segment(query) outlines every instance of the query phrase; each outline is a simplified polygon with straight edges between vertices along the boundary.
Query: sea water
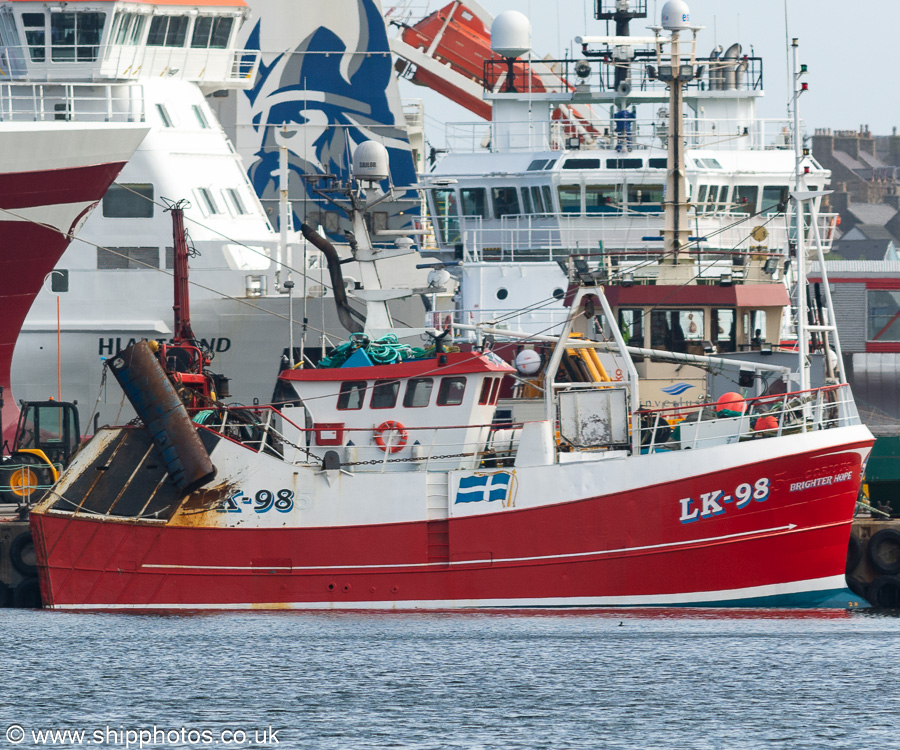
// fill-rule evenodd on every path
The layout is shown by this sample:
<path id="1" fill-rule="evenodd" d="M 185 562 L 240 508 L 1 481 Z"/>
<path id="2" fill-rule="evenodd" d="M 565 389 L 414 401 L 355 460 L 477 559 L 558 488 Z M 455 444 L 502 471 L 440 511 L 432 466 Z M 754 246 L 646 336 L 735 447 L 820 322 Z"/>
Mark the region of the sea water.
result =
<path id="1" fill-rule="evenodd" d="M 231 613 L 147 616 L 3 610 L 0 614 L 4 642 L 0 691 L 0 747 L 166 747 L 291 748 L 299 750 L 421 749 L 720 748 L 900 748 L 900 693 L 897 689 L 900 617 L 874 613 L 763 611 L 722 612 L 679 610 L 483 613 Z"/>

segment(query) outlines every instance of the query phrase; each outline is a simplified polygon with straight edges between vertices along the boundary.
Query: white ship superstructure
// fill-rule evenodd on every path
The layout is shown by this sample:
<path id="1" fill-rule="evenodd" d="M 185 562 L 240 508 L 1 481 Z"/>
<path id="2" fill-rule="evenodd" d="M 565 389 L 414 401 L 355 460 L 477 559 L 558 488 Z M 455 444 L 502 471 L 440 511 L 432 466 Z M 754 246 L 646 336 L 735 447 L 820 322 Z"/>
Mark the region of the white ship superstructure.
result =
<path id="1" fill-rule="evenodd" d="M 269 399 L 279 360 L 289 340 L 289 310 L 294 307 L 298 342 L 303 332 L 312 357 L 322 344 L 322 330 L 344 335 L 333 309 L 328 272 L 317 252 L 303 253 L 290 226 L 281 235 L 273 226 L 279 207 L 263 208 L 239 158 L 209 103 L 226 100 L 229 91 L 246 89 L 256 81 L 260 52 L 238 47 L 239 31 L 251 13 L 244 0 L 181 2 L 72 1 L 59 8 L 28 0 L 1 0 L 0 15 L 5 63 L 0 81 L 0 118 L 15 120 L 104 120 L 117 116 L 150 125 L 148 137 L 58 265 L 68 280 L 63 291 L 42 291 L 26 321 L 12 364 L 18 398 L 43 398 L 56 393 L 57 295 L 61 312 L 63 398 L 78 399 L 84 420 L 94 411 L 103 360 L 135 338 L 166 339 L 172 335 L 172 230 L 167 205 L 186 199 L 185 222 L 196 254 L 191 260 L 194 329 L 216 356 L 215 367 L 230 373 L 234 397 L 242 403 Z M 95 423 L 116 422 L 130 414 L 119 398 L 108 402 L 100 390 Z M 352 294 L 357 285 L 351 266 L 343 268 Z M 409 287 L 420 283 L 397 270 L 398 282 Z M 277 162 L 267 162 L 271 178 L 277 177 Z M 284 286 L 293 269 L 294 290 Z M 303 257 L 311 268 L 303 278 Z M 306 297 L 306 304 L 289 296 Z"/>

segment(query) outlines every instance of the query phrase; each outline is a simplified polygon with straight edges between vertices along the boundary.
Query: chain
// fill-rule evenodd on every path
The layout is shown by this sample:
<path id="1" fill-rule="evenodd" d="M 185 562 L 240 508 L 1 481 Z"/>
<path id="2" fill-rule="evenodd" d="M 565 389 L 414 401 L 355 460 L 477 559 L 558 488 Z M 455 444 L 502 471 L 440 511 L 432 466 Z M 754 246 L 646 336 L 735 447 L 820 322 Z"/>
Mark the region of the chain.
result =
<path id="1" fill-rule="evenodd" d="M 448 458 L 471 457 L 476 456 L 478 453 L 461 453 L 457 454 L 447 454 L 424 457 L 421 459 L 399 458 L 389 459 L 378 459 L 362 461 L 342 463 L 341 467 L 348 466 L 378 465 L 384 463 L 389 463 L 410 462 L 420 460 L 425 461 L 429 461 Z"/>

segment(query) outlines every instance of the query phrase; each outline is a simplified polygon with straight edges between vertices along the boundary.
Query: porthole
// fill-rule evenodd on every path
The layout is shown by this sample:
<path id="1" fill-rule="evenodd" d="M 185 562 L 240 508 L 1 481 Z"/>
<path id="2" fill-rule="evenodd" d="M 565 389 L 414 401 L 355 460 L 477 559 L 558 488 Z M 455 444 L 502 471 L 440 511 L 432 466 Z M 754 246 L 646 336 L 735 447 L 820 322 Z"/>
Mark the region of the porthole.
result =
<path id="1" fill-rule="evenodd" d="M 506 288 L 499 288 L 496 292 L 496 298 L 499 300 L 503 300 L 507 299 L 509 293 Z"/>
<path id="2" fill-rule="evenodd" d="M 555 288 L 552 293 L 552 295 L 555 299 L 559 300 L 563 299 L 565 295 L 565 291 L 561 288 Z"/>

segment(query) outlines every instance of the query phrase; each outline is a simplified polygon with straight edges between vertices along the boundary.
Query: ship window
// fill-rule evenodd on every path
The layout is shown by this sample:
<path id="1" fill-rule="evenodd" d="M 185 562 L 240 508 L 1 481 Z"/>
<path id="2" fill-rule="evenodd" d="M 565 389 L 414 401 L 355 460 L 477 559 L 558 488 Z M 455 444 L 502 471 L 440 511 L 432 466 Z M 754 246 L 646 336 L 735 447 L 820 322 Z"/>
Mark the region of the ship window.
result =
<path id="1" fill-rule="evenodd" d="M 560 185 L 558 189 L 560 208 L 563 213 L 581 213 L 581 191 L 580 186 L 574 185 Z"/>
<path id="2" fill-rule="evenodd" d="M 154 205 L 154 190 L 152 184 L 114 184 L 108 189 L 102 201 L 102 216 L 110 218 L 152 218 Z"/>
<path id="3" fill-rule="evenodd" d="M 763 186 L 762 201 L 760 209 L 762 212 L 773 211 L 777 210 L 778 206 L 787 202 L 788 194 L 788 188 L 785 186 Z"/>
<path id="4" fill-rule="evenodd" d="M 758 186 L 737 186 L 735 189 L 734 201 L 737 205 L 738 210 L 751 214 L 755 213 L 758 194 L 759 190 Z"/>
<path id="5" fill-rule="evenodd" d="M 46 53 L 45 44 L 46 40 L 45 17 L 44 13 L 22 13 L 22 20 L 26 41 L 28 47 L 31 60 L 37 62 L 44 62 L 46 59 Z"/>
<path id="6" fill-rule="evenodd" d="M 548 161 L 547 159 L 536 159 L 531 162 L 528 167 L 526 171 L 533 171 L 542 170 L 546 165 Z"/>
<path id="7" fill-rule="evenodd" d="M 247 211 L 245 207 L 238 191 L 233 188 L 229 188 L 224 191 L 228 198 L 236 215 L 246 215 Z"/>
<path id="8" fill-rule="evenodd" d="M 479 405 L 484 405 L 489 404 L 493 378 L 488 377 L 483 380 L 482 386 L 479 397 L 478 402 Z"/>
<path id="9" fill-rule="evenodd" d="M 640 347 L 644 345 L 643 322 L 643 311 L 640 309 L 619 309 L 619 324 L 621 333 L 626 344 Z"/>
<path id="10" fill-rule="evenodd" d="M 569 158 L 563 163 L 562 168 L 565 170 L 598 169 L 600 166 L 600 160 L 597 158 Z"/>
<path id="11" fill-rule="evenodd" d="M 619 187 L 615 185 L 590 185 L 585 187 L 585 209 L 586 213 L 614 213 L 619 211 Z"/>
<path id="12" fill-rule="evenodd" d="M 441 379 L 437 400 L 437 405 L 441 406 L 448 405 L 458 405 L 462 403 L 465 391 L 466 382 L 466 378 L 462 377 L 446 377 Z"/>
<path id="13" fill-rule="evenodd" d="M 651 213 L 661 213 L 664 194 L 664 185 L 658 185 L 632 184 L 628 186 L 628 202 L 629 206 L 632 210 Z"/>
<path id="14" fill-rule="evenodd" d="M 650 316 L 650 347 L 676 352 L 687 352 L 689 342 L 701 342 L 704 337 L 704 314 L 702 309 L 683 310 L 652 310 Z"/>
<path id="15" fill-rule="evenodd" d="M 149 46 L 184 47 L 188 24 L 188 16 L 165 16 L 155 16 L 151 20 L 147 42 Z"/>
<path id="16" fill-rule="evenodd" d="M 145 24 L 146 17 L 142 15 L 136 15 L 134 19 L 128 41 L 128 45 L 138 45 L 142 42 L 143 34 L 143 28 Z"/>
<path id="17" fill-rule="evenodd" d="M 722 168 L 721 164 L 717 160 L 713 158 L 701 158 L 697 160 L 701 168 L 712 169 L 717 169 L 721 170 Z"/>
<path id="18" fill-rule="evenodd" d="M 557 162 L 557 160 L 558 159 L 554 158 L 549 160 L 543 170 L 547 170 L 552 169 Z"/>
<path id="19" fill-rule="evenodd" d="M 667 169 L 667 158 L 650 158 L 648 161 L 649 168 L 654 169 Z"/>
<path id="20" fill-rule="evenodd" d="M 550 213 L 554 213 L 553 203 L 552 198 L 551 189 L 549 185 L 545 185 L 540 187 L 544 198 L 544 204 L 546 208 L 546 212 Z"/>
<path id="21" fill-rule="evenodd" d="M 209 125 L 205 115 L 201 107 L 195 104 L 191 106 L 200 127 L 204 129 L 208 129 Z"/>
<path id="22" fill-rule="evenodd" d="M 106 248 L 100 247 L 97 251 L 97 268 L 101 270 L 111 270 L 159 268 L 159 247 L 116 247 Z"/>
<path id="23" fill-rule="evenodd" d="M 459 241 L 459 223 L 455 191 L 451 189 L 437 189 L 431 191 L 434 208 L 434 216 L 436 220 L 439 241 L 444 244 L 453 244 Z"/>
<path id="24" fill-rule="evenodd" d="M 460 193 L 462 213 L 463 216 L 475 216 L 487 218 L 486 203 L 486 192 L 484 188 L 461 188 Z"/>
<path id="25" fill-rule="evenodd" d="M 522 191 L 522 198 L 523 212 L 526 214 L 531 214 L 536 212 L 532 210 L 532 205 L 528 187 L 523 187 L 521 193 Z"/>
<path id="26" fill-rule="evenodd" d="M 201 209 L 205 214 L 210 215 L 220 214 L 220 211 L 210 190 L 204 187 L 197 188 L 197 193 L 200 197 L 201 201 Z"/>
<path id="27" fill-rule="evenodd" d="M 169 128 L 173 127 L 173 122 L 171 117 L 165 105 L 161 103 L 157 103 L 155 106 L 159 115 L 160 119 L 163 123 L 164 127 Z"/>
<path id="28" fill-rule="evenodd" d="M 63 293 L 69 291 L 69 271 L 66 269 L 54 269 L 50 274 L 51 293 Z"/>
<path id="29" fill-rule="evenodd" d="M 202 48 L 225 49 L 228 44 L 234 19 L 230 17 L 221 17 L 201 16 L 196 19 L 191 40 L 191 48 Z"/>
<path id="30" fill-rule="evenodd" d="M 705 205 L 708 193 L 709 187 L 708 185 L 701 185 L 698 190 L 697 198 L 695 202 L 697 213 L 705 213 Z"/>
<path id="31" fill-rule="evenodd" d="M 502 381 L 502 377 L 493 378 L 494 383 L 490 398 L 490 404 L 495 405 L 496 404 L 499 396 L 500 386 Z"/>
<path id="32" fill-rule="evenodd" d="M 370 403 L 370 408 L 374 409 L 393 408 L 396 404 L 399 388 L 399 381 L 395 380 L 387 381 L 376 381 L 373 390 L 372 397 Z"/>
<path id="33" fill-rule="evenodd" d="M 351 381 L 341 383 L 337 405 L 338 410 L 357 410 L 362 408 L 364 402 L 367 385 L 367 381 Z"/>
<path id="34" fill-rule="evenodd" d="M 543 213 L 547 213 L 551 210 L 549 206 L 544 205 L 540 188 L 537 186 L 532 186 L 530 189 L 534 212 L 539 214 Z"/>
<path id="35" fill-rule="evenodd" d="M 51 45 L 51 58 L 54 62 L 61 61 L 95 61 L 97 57 L 106 14 L 101 12 L 52 12 L 51 17 L 50 33 Z"/>
<path id="36" fill-rule="evenodd" d="M 509 294 L 508 290 L 502 287 L 498 288 L 495 294 L 496 298 L 501 301 L 507 299 Z"/>
<path id="37" fill-rule="evenodd" d="M 712 309 L 711 327 L 712 335 L 718 352 L 724 353 L 736 351 L 736 321 L 735 310 L 730 308 Z"/>
<path id="38" fill-rule="evenodd" d="M 496 187 L 491 189 L 495 217 L 499 218 L 505 215 L 516 215 L 520 213 L 518 193 L 515 187 Z"/>
<path id="39" fill-rule="evenodd" d="M 643 167 L 643 160 L 639 158 L 612 158 L 606 160 L 606 169 L 639 169 Z"/>
<path id="40" fill-rule="evenodd" d="M 414 408 L 427 407 L 430 401 L 430 397 L 433 389 L 433 378 L 415 378 L 408 381 L 403 403 L 403 407 Z"/>
<path id="41" fill-rule="evenodd" d="M 760 344 L 766 340 L 767 323 L 765 310 L 754 310 L 744 313 L 743 319 L 744 349 L 749 342 L 750 349 L 759 349 Z"/>

